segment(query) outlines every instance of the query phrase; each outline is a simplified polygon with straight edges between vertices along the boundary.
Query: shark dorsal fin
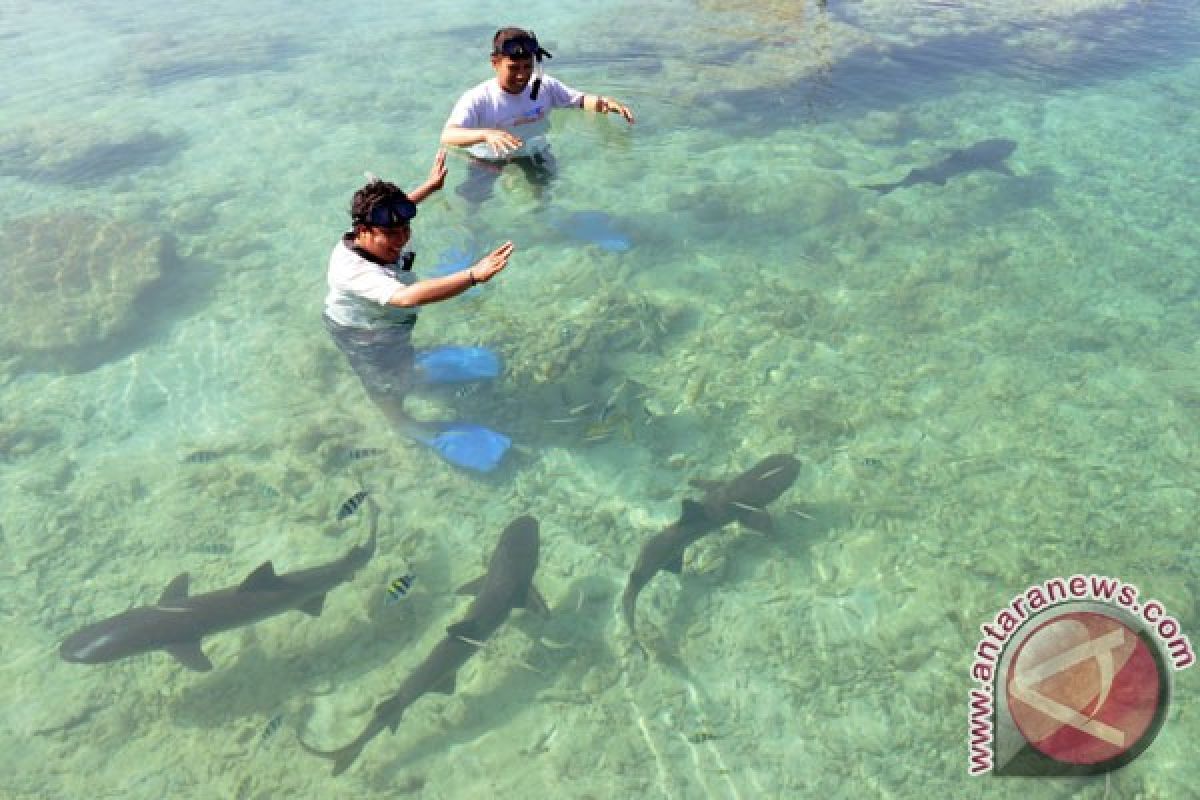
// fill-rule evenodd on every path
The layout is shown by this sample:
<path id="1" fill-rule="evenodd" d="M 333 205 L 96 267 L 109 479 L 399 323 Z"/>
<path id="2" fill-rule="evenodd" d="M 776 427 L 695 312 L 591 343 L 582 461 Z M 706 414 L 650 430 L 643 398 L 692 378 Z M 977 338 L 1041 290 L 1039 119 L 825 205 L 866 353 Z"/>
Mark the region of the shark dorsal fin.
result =
<path id="1" fill-rule="evenodd" d="M 680 523 L 685 525 L 697 523 L 708 518 L 703 505 L 697 501 L 689 499 L 685 499 L 682 503 L 682 513 Z"/>
<path id="2" fill-rule="evenodd" d="M 247 592 L 277 590 L 285 584 L 276 574 L 271 561 L 266 561 L 250 573 L 238 587 L 237 592 Z"/>
<path id="3" fill-rule="evenodd" d="M 189 590 L 189 574 L 185 572 L 178 575 L 168 583 L 161 595 L 158 602 L 159 605 L 169 605 L 187 599 Z"/>
<path id="4" fill-rule="evenodd" d="M 485 580 L 485 576 L 481 576 L 462 585 L 456 590 L 456 594 L 463 595 L 477 595 Z"/>

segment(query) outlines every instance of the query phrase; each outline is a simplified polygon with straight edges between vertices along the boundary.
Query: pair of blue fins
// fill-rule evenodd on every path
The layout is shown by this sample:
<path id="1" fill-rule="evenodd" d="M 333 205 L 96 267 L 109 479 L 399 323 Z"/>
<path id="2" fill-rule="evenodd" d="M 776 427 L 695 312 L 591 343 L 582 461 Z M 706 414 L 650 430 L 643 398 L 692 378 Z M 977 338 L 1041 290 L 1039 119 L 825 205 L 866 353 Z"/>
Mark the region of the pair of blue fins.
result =
<path id="1" fill-rule="evenodd" d="M 496 468 L 511 445 L 511 438 L 483 426 L 470 423 L 451 423 L 441 427 L 435 435 L 409 434 L 416 441 L 430 447 L 452 464 L 473 471 L 486 473 Z M 478 346 L 443 346 L 418 353 L 415 366 L 425 384 L 452 384 L 494 379 L 501 373 L 501 360 L 492 350 Z M 548 214 L 547 219 L 550 226 L 561 233 L 577 240 L 595 245 L 608 252 L 625 252 L 633 246 L 630 238 L 616 228 L 608 215 L 597 211 L 580 211 Z M 471 265 L 475 259 L 471 251 L 463 247 L 453 247 L 442 253 L 439 265 L 431 270 L 431 275 L 440 276 L 459 271 Z M 480 292 L 483 287 L 474 287 L 467 294 Z"/>
<path id="2" fill-rule="evenodd" d="M 486 473 L 496 468 L 511 445 L 511 438 L 483 426 L 471 423 L 454 422 L 440 426 L 433 436 L 417 430 L 409 431 L 407 435 L 412 439 L 431 448 L 451 464 L 477 472 Z M 488 348 L 476 346 L 442 346 L 419 352 L 416 356 L 415 365 L 422 383 L 430 385 L 463 383 L 497 378 L 501 370 L 500 358 Z"/>

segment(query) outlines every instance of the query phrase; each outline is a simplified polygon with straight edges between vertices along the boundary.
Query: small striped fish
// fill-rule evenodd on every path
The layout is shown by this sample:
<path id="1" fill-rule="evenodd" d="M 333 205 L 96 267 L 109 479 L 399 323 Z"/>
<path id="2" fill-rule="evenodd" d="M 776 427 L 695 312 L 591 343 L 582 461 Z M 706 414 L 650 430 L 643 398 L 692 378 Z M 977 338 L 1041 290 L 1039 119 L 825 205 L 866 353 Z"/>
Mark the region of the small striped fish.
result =
<path id="1" fill-rule="evenodd" d="M 205 464 L 214 462 L 223 456 L 223 453 L 212 450 L 198 450 L 190 453 L 183 458 L 183 463 L 192 464 Z"/>
<path id="2" fill-rule="evenodd" d="M 189 550 L 193 553 L 214 556 L 230 555 L 233 551 L 233 547 L 228 544 L 216 542 L 203 542 L 195 545 Z"/>
<path id="3" fill-rule="evenodd" d="M 256 749 L 261 749 L 270 746 L 271 742 L 282 726 L 284 719 L 284 713 L 278 713 L 269 719 L 260 734 L 257 742 Z"/>
<path id="4" fill-rule="evenodd" d="M 353 448 L 347 451 L 346 455 L 349 460 L 356 461 L 385 454 L 387 452 L 383 448 L 369 447 L 364 447 L 360 448 Z"/>
<path id="5" fill-rule="evenodd" d="M 390 582 L 387 588 L 385 600 L 385 605 L 392 605 L 397 603 L 405 597 L 413 584 L 416 576 L 411 574 L 406 574 Z"/>
<path id="6" fill-rule="evenodd" d="M 260 741 L 266 741 L 275 735 L 282 725 L 284 714 L 280 713 L 271 718 L 267 723 L 260 736 Z"/>
<path id="7" fill-rule="evenodd" d="M 342 503 L 337 512 L 337 520 L 342 521 L 354 514 L 359 508 L 368 495 L 367 491 L 361 490 L 348 498 Z"/>

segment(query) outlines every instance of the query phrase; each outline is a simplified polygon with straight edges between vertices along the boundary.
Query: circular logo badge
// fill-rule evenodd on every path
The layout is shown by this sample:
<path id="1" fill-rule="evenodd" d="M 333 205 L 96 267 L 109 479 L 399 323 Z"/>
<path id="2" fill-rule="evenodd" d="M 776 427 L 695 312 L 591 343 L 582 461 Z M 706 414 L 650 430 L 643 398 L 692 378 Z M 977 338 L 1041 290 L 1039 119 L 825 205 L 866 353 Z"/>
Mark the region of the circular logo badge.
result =
<path id="1" fill-rule="evenodd" d="M 1136 630 L 1115 617 L 1099 611 L 1073 611 L 1056 616 L 1038 626 L 1021 643 L 1010 662 L 1004 682 L 1011 716 L 1022 736 L 1036 750 L 1062 764 L 1093 767 L 1098 771 L 1117 768 L 1136 757 L 1154 740 L 1165 714 L 1169 681 L 1154 647 Z"/>

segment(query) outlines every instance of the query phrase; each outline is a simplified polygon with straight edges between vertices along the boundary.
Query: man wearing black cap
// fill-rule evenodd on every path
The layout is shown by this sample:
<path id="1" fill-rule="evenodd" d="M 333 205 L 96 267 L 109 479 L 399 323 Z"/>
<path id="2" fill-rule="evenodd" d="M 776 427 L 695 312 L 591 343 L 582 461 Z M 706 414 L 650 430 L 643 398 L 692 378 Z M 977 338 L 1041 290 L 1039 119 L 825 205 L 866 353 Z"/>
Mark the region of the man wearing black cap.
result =
<path id="1" fill-rule="evenodd" d="M 542 48 L 533 33 L 510 26 L 494 34 L 491 62 L 497 76 L 465 92 L 454 107 L 443 129 L 441 141 L 445 145 L 465 148 L 472 159 L 472 175 L 459 193 L 488 195 L 499 169 L 508 164 L 518 164 L 533 184 L 542 186 L 553 173 L 553 162 L 545 135 L 549 125 L 549 111 L 555 108 L 572 108 L 604 113 L 617 113 L 632 125 L 635 117 L 628 107 L 613 98 L 583 93 L 542 72 L 541 62 L 552 55 Z M 479 193 L 468 188 L 473 184 L 481 184 Z"/>

